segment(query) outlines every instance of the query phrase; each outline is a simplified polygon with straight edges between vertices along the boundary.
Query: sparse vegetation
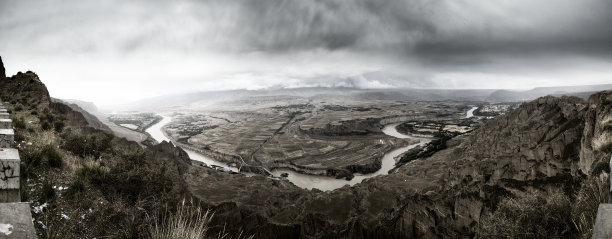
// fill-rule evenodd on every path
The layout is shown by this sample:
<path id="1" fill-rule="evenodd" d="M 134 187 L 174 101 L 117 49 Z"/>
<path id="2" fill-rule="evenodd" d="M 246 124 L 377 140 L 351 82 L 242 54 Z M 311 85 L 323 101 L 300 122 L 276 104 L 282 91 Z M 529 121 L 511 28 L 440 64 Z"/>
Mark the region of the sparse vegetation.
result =
<path id="1" fill-rule="evenodd" d="M 42 193 L 40 199 L 41 202 L 46 202 L 51 200 L 55 198 L 56 194 L 54 187 L 53 189 L 53 184 L 49 181 L 44 181 L 42 185 Z"/>
<path id="2" fill-rule="evenodd" d="M 13 126 L 17 129 L 24 129 L 26 128 L 26 124 L 24 118 L 22 117 L 17 117 L 12 119 Z"/>
<path id="3" fill-rule="evenodd" d="M 545 193 L 539 192 L 529 192 L 518 197 L 508 197 L 502 200 L 492 214 L 481 220 L 480 228 L 477 235 L 482 238 L 591 238 L 593 227 L 596 217 L 599 204 L 608 202 L 609 194 L 608 178 L 599 176 L 584 180 L 581 184 L 580 190 L 571 198 L 563 191 L 557 191 Z"/>
<path id="4" fill-rule="evenodd" d="M 68 186 L 68 189 L 62 194 L 65 196 L 71 199 L 83 192 L 85 189 L 85 183 L 82 178 L 78 177 L 74 179 L 73 180 Z"/>
<path id="5" fill-rule="evenodd" d="M 610 187 L 608 177 L 595 177 L 584 181 L 581 188 L 576 197 L 575 201 L 572 206 L 573 221 L 578 233 L 578 237 L 585 239 L 591 238 L 592 232 L 596 217 L 599 204 L 608 202 L 609 198 L 609 191 Z"/>
<path id="6" fill-rule="evenodd" d="M 63 163 L 62 157 L 60 153 L 56 150 L 56 146 L 51 145 L 47 145 L 43 147 L 41 151 L 41 155 L 43 158 L 48 164 L 51 167 L 59 168 L 62 167 Z"/>
<path id="7" fill-rule="evenodd" d="M 214 214 L 199 207 L 186 205 L 184 200 L 178 207 L 174 213 L 167 212 L 162 216 L 161 223 L 156 223 L 150 228 L 151 239 L 171 239 L 176 238 L 195 239 L 206 238 L 208 232 L 209 224 Z"/>
<path id="8" fill-rule="evenodd" d="M 547 195 L 537 192 L 528 192 L 523 196 L 516 198 L 507 198 L 501 201 L 494 213 L 488 218 L 481 220 L 481 225 L 479 233 L 479 237 L 484 238 L 572 238 L 576 233 L 572 220 L 569 197 L 562 193 L 563 192 L 552 192 Z"/>
<path id="9" fill-rule="evenodd" d="M 65 140 L 62 147 L 67 150 L 73 153 L 82 157 L 91 156 L 98 158 L 104 151 L 109 149 L 111 145 L 110 142 L 114 136 L 106 132 L 100 131 L 89 134 L 85 134 L 77 132 L 72 132 L 63 134 L 62 136 Z"/>

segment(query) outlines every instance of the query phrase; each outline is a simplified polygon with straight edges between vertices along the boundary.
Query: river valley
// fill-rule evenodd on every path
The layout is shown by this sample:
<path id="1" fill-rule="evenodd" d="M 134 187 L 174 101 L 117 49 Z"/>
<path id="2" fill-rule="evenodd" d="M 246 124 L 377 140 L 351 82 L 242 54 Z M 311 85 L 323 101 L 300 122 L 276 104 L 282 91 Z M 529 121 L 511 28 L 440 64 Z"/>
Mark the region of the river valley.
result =
<path id="1" fill-rule="evenodd" d="M 287 179 L 297 186 L 306 189 L 312 189 L 314 188 L 325 191 L 333 190 L 347 185 L 351 186 L 361 182 L 366 179 L 380 175 L 388 174 L 389 170 L 394 168 L 396 161 L 396 157 L 409 150 L 417 146 L 427 144 L 430 139 L 418 138 L 421 141 L 418 143 L 395 149 L 385 154 L 382 159 L 381 168 L 374 173 L 366 174 L 357 174 L 350 180 L 332 178 L 331 177 L 311 175 L 298 173 L 292 170 L 284 169 L 276 169 L 271 172 L 274 176 L 281 178 L 281 174 L 287 173 Z M 172 118 L 164 115 L 162 120 L 146 130 L 155 140 L 159 142 L 165 141 L 172 142 L 163 131 L 163 127 L 172 121 Z M 227 164 L 205 156 L 192 150 L 184 149 L 188 154 L 191 159 L 205 163 L 208 165 L 215 165 L 220 166 L 227 170 L 238 172 L 238 168 L 229 166 Z M 401 139 L 418 139 L 407 135 L 399 133 L 396 129 L 398 123 L 386 125 L 381 131 L 387 135 Z"/>

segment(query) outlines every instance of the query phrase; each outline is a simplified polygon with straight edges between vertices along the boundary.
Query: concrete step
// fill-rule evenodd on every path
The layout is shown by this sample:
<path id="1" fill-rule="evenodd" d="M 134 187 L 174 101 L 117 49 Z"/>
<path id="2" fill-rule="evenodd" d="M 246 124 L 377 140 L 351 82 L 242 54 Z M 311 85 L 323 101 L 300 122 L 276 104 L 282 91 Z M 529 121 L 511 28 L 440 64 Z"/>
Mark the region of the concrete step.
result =
<path id="1" fill-rule="evenodd" d="M 606 238 L 604 239 L 612 238 L 612 204 L 599 204 L 598 211 L 595 224 L 593 230 L 592 238 L 595 239 Z"/>
<path id="2" fill-rule="evenodd" d="M 20 202 L 20 159 L 19 154 L 17 149 L 9 148 L 0 149 L 0 203 L 7 202 Z"/>
<path id="3" fill-rule="evenodd" d="M 29 203 L 24 203 L 19 202 L 15 203 L 0 203 L 0 239 L 6 239 L 10 238 L 17 239 L 33 239 L 37 238 L 36 232 L 34 227 L 33 222 L 31 211 Z"/>
<path id="4" fill-rule="evenodd" d="M 0 112 L 0 119 L 10 119 L 10 117 L 9 113 L 3 112 L 5 113 Z"/>
<path id="5" fill-rule="evenodd" d="M 5 129 L 7 128 L 3 129 L 0 129 L 0 148 L 12 148 L 14 144 L 14 130 L 9 128 L 10 129 Z"/>
<path id="6" fill-rule="evenodd" d="M 0 119 L 0 129 L 11 129 L 12 127 L 12 120 L 10 119 Z"/>

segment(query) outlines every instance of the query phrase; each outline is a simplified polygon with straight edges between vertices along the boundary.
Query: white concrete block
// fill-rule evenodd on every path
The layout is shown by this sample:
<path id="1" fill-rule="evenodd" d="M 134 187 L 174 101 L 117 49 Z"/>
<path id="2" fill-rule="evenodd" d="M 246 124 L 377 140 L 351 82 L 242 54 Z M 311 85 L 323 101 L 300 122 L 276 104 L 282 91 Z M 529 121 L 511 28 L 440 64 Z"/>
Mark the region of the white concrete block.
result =
<path id="1" fill-rule="evenodd" d="M 11 129 L 12 127 L 12 120 L 10 119 L 0 119 L 0 129 Z"/>
<path id="2" fill-rule="evenodd" d="M 14 144 L 14 130 L 12 129 L 0 129 L 0 148 L 12 148 Z"/>
<path id="3" fill-rule="evenodd" d="M 20 159 L 19 154 L 17 149 L 9 148 L 5 148 L 0 151 L 0 191 L 5 190 L 19 190 L 20 180 L 19 182 L 20 174 Z"/>
<path id="4" fill-rule="evenodd" d="M 33 239 L 37 238 L 36 232 L 34 227 L 33 222 L 30 205 L 29 203 L 14 202 L 16 203 L 0 203 L 0 225 L 3 228 L 0 232 L 0 239 L 9 238 L 29 239 Z"/>

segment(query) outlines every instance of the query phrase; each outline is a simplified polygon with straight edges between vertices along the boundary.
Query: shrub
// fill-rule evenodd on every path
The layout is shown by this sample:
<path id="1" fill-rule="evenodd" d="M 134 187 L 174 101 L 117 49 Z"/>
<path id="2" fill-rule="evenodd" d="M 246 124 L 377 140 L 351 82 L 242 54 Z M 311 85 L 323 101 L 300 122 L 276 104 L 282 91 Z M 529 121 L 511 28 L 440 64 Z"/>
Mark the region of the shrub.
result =
<path id="1" fill-rule="evenodd" d="M 76 173 L 78 175 L 77 176 L 90 182 L 91 184 L 99 186 L 105 182 L 107 177 L 108 169 L 95 162 L 89 162 L 85 164 L 83 168 L 78 169 Z"/>
<path id="2" fill-rule="evenodd" d="M 85 189 L 85 184 L 82 178 L 78 177 L 77 177 L 68 185 L 68 189 L 64 192 L 64 195 L 69 198 L 74 198 L 75 195 L 82 193 Z"/>
<path id="3" fill-rule="evenodd" d="M 102 152 L 110 148 L 113 135 L 102 131 L 89 134 L 78 134 L 72 133 L 64 134 L 63 136 L 65 139 L 63 146 L 63 148 L 73 153 L 82 157 L 91 156 L 98 158 Z"/>
<path id="4" fill-rule="evenodd" d="M 51 200 L 55 198 L 56 194 L 54 189 L 52 183 L 48 181 L 44 181 L 42 187 L 42 192 L 40 200 L 42 202 L 46 202 Z"/>
<path id="5" fill-rule="evenodd" d="M 55 123 L 54 121 L 54 128 L 56 132 L 61 132 L 63 130 L 64 126 L 64 122 L 60 121 L 56 121 Z"/>
<path id="6" fill-rule="evenodd" d="M 61 154 L 57 151 L 55 146 L 51 145 L 45 145 L 41 151 L 41 155 L 46 161 L 50 167 L 54 167 L 58 168 L 62 166 L 63 164 L 63 160 Z"/>
<path id="7" fill-rule="evenodd" d="M 110 194 L 114 194 L 124 199 L 129 203 L 134 204 L 139 198 L 146 198 L 152 196 L 163 197 L 168 196 L 167 194 L 172 188 L 172 180 L 166 174 L 165 167 L 150 167 L 145 160 L 144 154 L 140 153 L 131 153 L 122 156 L 118 163 L 109 172 L 107 176 L 106 181 L 102 184 L 103 190 Z"/>
<path id="8" fill-rule="evenodd" d="M 32 148 L 27 148 L 25 149 L 19 150 L 20 156 L 22 160 L 22 162 L 28 166 L 36 167 L 40 166 L 42 161 L 42 157 L 41 152 L 37 150 Z"/>
<path id="9" fill-rule="evenodd" d="M 24 118 L 22 117 L 18 117 L 20 118 L 15 118 L 12 120 L 13 126 L 17 129 L 24 129 L 26 128 L 26 124 Z"/>
<path id="10" fill-rule="evenodd" d="M 16 104 L 14 108 L 15 111 L 19 111 L 23 110 L 23 105 L 21 104 Z"/>
<path id="11" fill-rule="evenodd" d="M 51 123 L 50 123 L 47 121 L 42 121 L 41 126 L 42 129 L 46 131 L 47 130 L 51 129 Z"/>
<path id="12" fill-rule="evenodd" d="M 490 217 L 482 220 L 478 233 L 480 237 L 485 238 L 573 238 L 576 232 L 572 219 L 571 208 L 569 197 L 560 192 L 553 192 L 546 196 L 540 193 L 528 193 L 524 196 L 516 198 L 508 198 L 501 201 L 498 207 Z"/>

